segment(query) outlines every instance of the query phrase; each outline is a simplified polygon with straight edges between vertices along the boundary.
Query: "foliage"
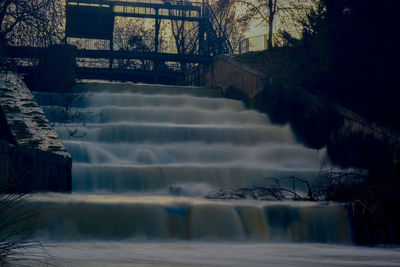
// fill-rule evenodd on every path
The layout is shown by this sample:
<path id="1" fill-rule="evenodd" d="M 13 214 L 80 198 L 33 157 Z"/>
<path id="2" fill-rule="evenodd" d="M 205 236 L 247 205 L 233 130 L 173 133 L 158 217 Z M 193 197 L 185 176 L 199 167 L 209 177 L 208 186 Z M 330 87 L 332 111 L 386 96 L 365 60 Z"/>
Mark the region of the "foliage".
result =
<path id="1" fill-rule="evenodd" d="M 372 178 L 370 174 L 364 171 L 350 168 L 339 170 L 326 170 L 319 175 L 317 179 L 317 193 L 323 195 L 325 200 L 348 203 L 346 204 L 353 231 L 354 241 L 359 244 L 400 244 L 400 232 L 398 227 L 400 224 L 400 219 L 397 206 L 400 199 L 400 186 L 398 182 L 392 180 L 387 182 L 383 181 L 378 183 Z"/>
<path id="2" fill-rule="evenodd" d="M 0 266 L 8 266 L 11 262 L 17 264 L 21 261 L 32 261 L 41 264 L 47 264 L 48 260 L 54 260 L 45 247 L 40 241 L 35 241 L 33 238 L 34 231 L 38 226 L 35 220 L 36 216 L 40 213 L 45 211 L 33 211 L 27 205 L 28 198 L 32 198 L 33 196 L 23 193 L 10 193 L 3 186 L 0 190 Z"/>
<path id="3" fill-rule="evenodd" d="M 127 51 L 148 52 L 153 51 L 154 41 L 154 30 L 149 28 L 145 20 L 136 18 L 116 18 L 114 32 L 114 50 Z M 141 60 L 121 59 L 116 60 L 116 64 L 118 68 L 141 69 L 146 70 L 150 70 L 152 67 L 152 62 L 148 60 Z M 165 45 L 162 35 L 159 41 L 161 49 L 163 49 Z"/>
<path id="4" fill-rule="evenodd" d="M 397 11 L 400 6 L 400 1 L 386 0 L 379 1 L 367 0 L 318 0 L 302 23 L 304 29 L 302 38 L 296 41 L 287 36 L 289 46 L 272 48 L 266 51 L 238 56 L 238 61 L 257 67 L 265 76 L 265 87 L 263 92 L 257 96 L 256 106 L 269 114 L 272 121 L 282 123 L 290 122 L 295 133 L 305 144 L 317 148 L 327 145 L 329 157 L 338 169 L 322 169 L 313 188 L 313 197 L 349 203 L 349 214 L 358 237 L 369 237 L 356 241 L 362 243 L 400 243 L 400 231 L 397 231 L 400 221 L 396 205 L 400 200 L 399 188 L 400 182 L 399 152 L 400 108 L 398 101 L 400 94 L 397 88 L 397 78 L 400 74 L 397 65 L 400 59 L 398 48 L 399 38 L 397 34 Z M 330 112 L 330 107 L 344 106 L 367 119 L 358 120 L 341 114 L 339 118 Z M 381 128 L 370 122 L 387 127 L 392 130 L 376 130 Z M 374 126 L 369 129 L 364 124 Z"/>
<path id="5" fill-rule="evenodd" d="M 171 19 L 170 22 L 173 39 L 175 43 L 176 52 L 179 54 L 185 54 L 190 55 L 195 54 L 199 47 L 199 39 L 198 37 L 199 23 L 190 21 L 176 20 Z M 181 61 L 180 65 L 181 71 L 185 71 L 191 65 Z M 180 16 L 187 16 L 190 11 L 186 10 L 181 10 Z M 172 13 L 172 10 L 168 11 Z"/>
<path id="6" fill-rule="evenodd" d="M 203 30 L 208 27 L 214 27 L 216 34 L 215 38 L 220 39 L 227 38 L 232 46 L 233 50 L 237 50 L 239 46 L 239 42 L 243 39 L 245 32 L 248 28 L 248 22 L 239 21 L 238 7 L 235 0 L 217 0 L 212 2 L 205 8 L 209 8 L 211 21 L 210 22 L 214 25 L 203 25 Z M 204 53 L 200 50 L 199 37 L 199 31 L 200 23 L 187 21 L 171 20 L 170 22 L 172 35 L 175 45 L 176 50 L 178 54 L 187 54 Z M 190 64 L 181 63 L 181 68 L 183 71 L 190 67 Z M 189 11 L 181 10 L 181 15 L 186 16 Z M 213 39 L 209 35 L 207 38 Z M 204 51 L 208 49 L 203 47 Z"/>
<path id="7" fill-rule="evenodd" d="M 303 23 L 305 27 L 302 46 L 311 66 L 305 70 L 310 73 L 311 79 L 305 82 L 305 86 L 314 88 L 369 118 L 394 129 L 400 130 L 400 126 L 396 118 L 400 113 L 400 107 L 397 103 L 400 95 L 396 86 L 399 73 L 398 63 L 400 59 L 400 54 L 398 50 L 399 36 L 394 32 L 397 32 L 397 11 L 400 6 L 400 2 L 391 0 L 376 1 L 372 0 L 321 0 Z"/>
<path id="8" fill-rule="evenodd" d="M 328 97 L 334 102 L 349 108 L 373 121 L 400 132 L 400 125 L 397 118 L 400 114 L 400 105 L 397 104 L 400 94 L 396 87 L 399 70 L 397 63 L 400 59 L 400 53 L 397 47 L 399 36 L 393 33 L 397 31 L 396 13 L 400 2 L 387 0 L 379 2 L 370 0 L 322 0 L 317 2 L 302 23 L 304 27 L 302 40 L 287 40 L 291 47 L 275 48 L 265 52 L 244 55 L 238 60 L 255 65 L 262 70 L 274 86 L 282 86 L 286 88 L 301 88 L 323 97 Z M 379 12 L 375 9 L 380 6 Z"/>
<path id="9" fill-rule="evenodd" d="M 302 30 L 302 25 L 300 22 L 306 15 L 309 11 L 312 5 L 309 0 L 234 0 L 238 3 L 245 6 L 246 10 L 239 21 L 246 22 L 260 20 L 267 27 L 268 33 L 268 48 L 272 48 L 276 45 L 282 45 L 288 38 L 286 37 L 299 36 Z"/>
<path id="10" fill-rule="evenodd" d="M 21 214 L 21 206 L 24 195 L 20 194 L 8 194 L 2 193 L 0 196 L 0 264 L 3 266 L 7 262 L 9 257 L 14 256 L 17 250 L 25 246 L 29 242 L 30 232 L 26 232 L 22 229 L 17 229 L 21 226 L 16 226 L 21 223 L 21 220 L 25 220 L 31 216 L 28 214 Z"/>
<path id="11" fill-rule="evenodd" d="M 221 28 L 221 32 L 228 38 L 231 45 L 234 51 L 238 51 L 240 41 L 244 38 L 245 34 L 249 27 L 249 21 L 240 20 L 239 7 L 234 0 L 216 0 L 211 3 L 210 6 L 216 17 Z"/>
<path id="12" fill-rule="evenodd" d="M 56 43 L 60 43 L 63 38 L 63 2 L 62 0 L 2 0 L 0 3 L 0 43 L 5 44 L 20 45 L 43 46 L 47 46 Z"/>

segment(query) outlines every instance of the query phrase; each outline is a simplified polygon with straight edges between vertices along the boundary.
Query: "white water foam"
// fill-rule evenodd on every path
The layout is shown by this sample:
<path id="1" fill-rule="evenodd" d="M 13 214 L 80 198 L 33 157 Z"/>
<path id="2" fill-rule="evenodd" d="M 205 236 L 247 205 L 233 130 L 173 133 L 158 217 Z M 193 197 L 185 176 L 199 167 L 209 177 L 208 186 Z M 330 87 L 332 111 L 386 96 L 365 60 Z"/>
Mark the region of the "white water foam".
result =
<path id="1" fill-rule="evenodd" d="M 96 84 L 88 84 L 89 92 L 77 97 L 47 93 L 37 93 L 36 97 L 49 117 L 55 122 L 55 129 L 73 156 L 73 195 L 46 194 L 31 202 L 34 208 L 49 207 L 53 210 L 42 217 L 47 227 L 42 229 L 39 235 L 57 240 L 124 240 L 235 240 L 247 241 L 256 240 L 268 241 L 350 243 L 351 235 L 345 209 L 341 206 L 282 203 L 274 204 L 258 201 L 213 201 L 200 198 L 208 193 L 223 188 L 234 189 L 255 186 L 264 186 L 270 176 L 279 179 L 282 186 L 292 186 L 292 182 L 286 177 L 295 176 L 311 182 L 318 172 L 326 152 L 306 148 L 297 142 L 289 126 L 272 125 L 265 114 L 246 109 L 242 102 L 221 98 L 196 96 L 196 88 L 163 88 L 159 86 L 122 84 L 114 83 L 108 87 L 106 83 Z M 304 185 L 297 185 L 297 192 L 307 191 Z M 207 93 L 207 89 L 200 89 L 203 96 Z M 70 106 L 68 110 L 63 107 L 67 102 Z M 67 117 L 64 123 L 59 122 Z"/>

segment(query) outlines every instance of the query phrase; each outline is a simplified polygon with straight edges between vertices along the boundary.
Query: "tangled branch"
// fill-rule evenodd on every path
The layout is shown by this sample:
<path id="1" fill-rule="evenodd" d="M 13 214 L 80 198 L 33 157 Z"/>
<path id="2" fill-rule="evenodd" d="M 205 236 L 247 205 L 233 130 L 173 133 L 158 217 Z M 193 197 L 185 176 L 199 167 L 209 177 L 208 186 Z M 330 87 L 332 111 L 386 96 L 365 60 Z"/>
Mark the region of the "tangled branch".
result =
<path id="1" fill-rule="evenodd" d="M 315 200 L 312 191 L 310 183 L 308 181 L 292 176 L 284 177 L 279 179 L 274 177 L 268 177 L 264 179 L 268 182 L 273 182 L 268 185 L 236 189 L 222 189 L 212 192 L 205 196 L 206 198 L 211 199 L 242 199 L 265 200 L 289 200 L 287 199 L 296 200 Z M 296 190 L 297 186 L 299 183 L 307 187 L 307 193 L 303 194 Z M 281 185 L 281 181 L 285 181 L 286 180 L 291 181 L 291 189 Z"/>

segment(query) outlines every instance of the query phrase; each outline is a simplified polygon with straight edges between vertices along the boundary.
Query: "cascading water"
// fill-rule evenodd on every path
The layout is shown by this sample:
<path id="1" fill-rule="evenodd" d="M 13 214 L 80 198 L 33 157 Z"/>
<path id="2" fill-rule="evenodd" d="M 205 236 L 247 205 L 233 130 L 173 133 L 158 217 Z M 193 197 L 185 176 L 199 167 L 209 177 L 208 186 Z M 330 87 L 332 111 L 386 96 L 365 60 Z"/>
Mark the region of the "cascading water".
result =
<path id="1" fill-rule="evenodd" d="M 137 242 L 175 242 L 179 240 L 206 241 L 217 247 L 220 241 L 270 242 L 294 242 L 351 243 L 351 234 L 345 209 L 341 206 L 303 202 L 277 202 L 242 200 L 222 201 L 202 198 L 209 192 L 223 188 L 235 188 L 263 185 L 266 177 L 284 178 L 292 175 L 309 181 L 317 175 L 325 152 L 308 149 L 296 142 L 289 126 L 280 127 L 270 124 L 266 115 L 245 108 L 241 102 L 217 97 L 215 90 L 193 88 L 101 83 L 89 83 L 79 85 L 88 91 L 82 96 L 70 99 L 69 115 L 62 106 L 66 97 L 52 93 L 36 93 L 35 95 L 73 158 L 73 192 L 69 194 L 41 194 L 31 201 L 35 207 L 45 207 L 51 211 L 43 213 L 40 219 L 44 227 L 38 232 L 38 236 L 64 242 L 100 242 L 120 240 L 131 245 Z M 67 118 L 71 119 L 69 123 L 61 123 Z"/>

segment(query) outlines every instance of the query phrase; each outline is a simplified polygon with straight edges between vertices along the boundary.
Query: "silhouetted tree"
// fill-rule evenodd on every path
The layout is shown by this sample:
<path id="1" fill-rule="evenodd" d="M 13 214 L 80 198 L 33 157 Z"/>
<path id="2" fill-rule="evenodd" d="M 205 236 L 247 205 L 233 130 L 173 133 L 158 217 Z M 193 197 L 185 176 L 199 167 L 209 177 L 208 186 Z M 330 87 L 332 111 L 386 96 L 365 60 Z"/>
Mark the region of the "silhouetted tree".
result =
<path id="1" fill-rule="evenodd" d="M 195 54 L 198 48 L 199 42 L 198 36 L 198 32 L 199 26 L 197 22 L 193 22 L 180 20 L 170 20 L 171 26 L 172 35 L 174 39 L 176 48 L 178 54 L 186 54 L 188 55 Z M 187 16 L 190 11 L 184 10 L 180 10 L 180 16 Z M 181 70 L 186 72 L 187 67 L 187 63 L 181 62 Z M 181 3 L 184 4 L 186 3 Z"/>
<path id="2" fill-rule="evenodd" d="M 235 0 L 217 0 L 210 3 L 210 7 L 211 7 L 216 17 L 218 25 L 222 29 L 220 34 L 224 34 L 229 41 L 232 46 L 233 50 L 237 50 L 239 46 L 240 41 L 244 38 L 246 30 L 248 31 L 249 21 L 239 21 L 240 16 L 238 10 L 238 6 Z"/>
<path id="3" fill-rule="evenodd" d="M 377 1 L 373 0 L 321 0 L 308 16 L 304 23 L 304 33 L 303 44 L 308 54 L 309 61 L 318 68 L 313 69 L 316 79 L 309 79 L 307 86 L 313 87 L 338 99 L 341 103 L 370 118 L 400 131 L 400 126 L 395 118 L 400 114 L 398 102 L 400 95 L 396 86 L 399 75 L 398 63 L 400 59 L 400 54 L 398 48 L 399 41 L 397 15 L 400 5 L 400 1 L 390 0 Z"/>
<path id="4" fill-rule="evenodd" d="M 0 42 L 4 44 L 24 45 L 45 46 L 62 41 L 63 35 L 63 7 L 63 0 L 2 0 L 0 3 Z"/>
<path id="5" fill-rule="evenodd" d="M 246 10 L 241 19 L 242 22 L 253 21 L 259 19 L 264 22 L 268 30 L 268 38 L 267 42 L 268 48 L 272 48 L 274 45 L 274 37 L 277 17 L 283 26 L 286 30 L 293 28 L 298 27 L 300 19 L 305 16 L 312 3 L 308 0 L 235 0 L 236 2 L 245 6 Z"/>
<path id="6" fill-rule="evenodd" d="M 117 18 L 115 22 L 114 33 L 114 48 L 117 50 L 131 51 L 142 52 L 148 52 L 153 51 L 154 41 L 154 30 L 147 26 L 144 20 L 133 18 Z M 150 70 L 152 66 L 152 62 L 148 60 L 141 60 L 121 59 L 116 61 L 119 68 L 124 68 L 141 69 Z M 164 49 L 164 40 L 162 36 L 159 40 L 159 45 L 161 49 Z"/>

